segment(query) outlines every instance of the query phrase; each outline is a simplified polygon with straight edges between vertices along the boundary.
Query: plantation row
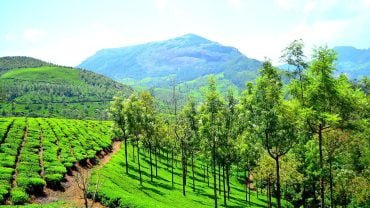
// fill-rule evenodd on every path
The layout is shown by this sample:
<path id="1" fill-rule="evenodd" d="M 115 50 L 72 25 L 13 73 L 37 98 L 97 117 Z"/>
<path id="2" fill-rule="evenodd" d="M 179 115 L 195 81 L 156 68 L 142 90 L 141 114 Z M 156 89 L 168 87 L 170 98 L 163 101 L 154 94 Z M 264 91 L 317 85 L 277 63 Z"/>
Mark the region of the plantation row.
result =
<path id="1" fill-rule="evenodd" d="M 5 203 L 7 199 L 14 204 L 22 204 L 29 200 L 30 195 L 35 195 L 43 193 L 43 188 L 47 185 L 51 187 L 56 187 L 70 168 L 77 162 L 86 162 L 88 159 L 93 160 L 98 152 L 111 146 L 110 122 L 86 121 L 63 119 L 23 118 L 0 118 L 0 203 Z"/>

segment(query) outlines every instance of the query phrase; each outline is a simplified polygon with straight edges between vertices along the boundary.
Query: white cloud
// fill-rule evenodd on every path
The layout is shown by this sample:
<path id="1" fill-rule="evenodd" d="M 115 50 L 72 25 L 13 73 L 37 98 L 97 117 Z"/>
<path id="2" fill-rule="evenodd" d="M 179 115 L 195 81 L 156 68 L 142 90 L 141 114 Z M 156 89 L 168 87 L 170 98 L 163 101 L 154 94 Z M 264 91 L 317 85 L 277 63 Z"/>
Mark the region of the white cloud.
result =
<path id="1" fill-rule="evenodd" d="M 48 33 L 45 31 L 40 29 L 30 28 L 23 31 L 23 37 L 27 40 L 33 42 L 39 41 L 40 40 L 46 36 L 47 36 Z"/>
<path id="2" fill-rule="evenodd" d="M 230 3 L 233 8 L 239 9 L 241 6 L 241 0 L 229 0 Z"/>
<path id="3" fill-rule="evenodd" d="M 292 8 L 292 4 L 291 0 L 275 0 L 275 2 L 278 6 L 279 7 L 283 9 L 288 10 Z"/>
<path id="4" fill-rule="evenodd" d="M 310 13 L 314 10 L 316 6 L 316 2 L 314 1 L 309 1 L 304 5 L 303 10 L 304 14 L 306 14 L 306 15 Z"/>
<path id="5" fill-rule="evenodd" d="M 155 0 L 155 7 L 159 10 L 163 10 L 167 7 L 168 3 L 168 0 Z"/>

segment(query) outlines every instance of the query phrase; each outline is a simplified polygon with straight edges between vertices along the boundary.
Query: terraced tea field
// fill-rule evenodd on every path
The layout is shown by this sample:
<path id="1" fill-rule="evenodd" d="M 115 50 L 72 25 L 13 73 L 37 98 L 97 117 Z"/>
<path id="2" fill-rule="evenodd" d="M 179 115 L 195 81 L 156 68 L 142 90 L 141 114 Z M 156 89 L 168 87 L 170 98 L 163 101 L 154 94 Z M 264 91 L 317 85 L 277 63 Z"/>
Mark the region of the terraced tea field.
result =
<path id="1" fill-rule="evenodd" d="M 110 132 L 111 122 L 87 121 L 64 119 L 24 118 L 0 118 L 0 204 L 8 203 L 17 204 L 23 204 L 30 200 L 31 196 L 42 194 L 45 186 L 52 187 L 56 187 L 76 162 L 84 163 L 88 161 L 93 161 L 99 151 L 110 148 L 112 136 Z"/>

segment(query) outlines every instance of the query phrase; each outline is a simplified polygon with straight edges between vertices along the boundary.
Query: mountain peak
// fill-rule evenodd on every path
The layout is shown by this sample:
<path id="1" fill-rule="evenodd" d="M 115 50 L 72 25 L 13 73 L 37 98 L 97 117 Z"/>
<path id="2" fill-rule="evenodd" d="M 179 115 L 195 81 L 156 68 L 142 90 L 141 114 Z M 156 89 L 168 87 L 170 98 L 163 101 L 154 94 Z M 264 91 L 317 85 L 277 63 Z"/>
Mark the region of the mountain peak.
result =
<path id="1" fill-rule="evenodd" d="M 168 41 L 172 41 L 177 43 L 176 44 L 184 45 L 191 44 L 189 45 L 194 45 L 207 44 L 214 43 L 214 42 L 196 34 L 189 33 L 182 36 L 177 37 Z"/>

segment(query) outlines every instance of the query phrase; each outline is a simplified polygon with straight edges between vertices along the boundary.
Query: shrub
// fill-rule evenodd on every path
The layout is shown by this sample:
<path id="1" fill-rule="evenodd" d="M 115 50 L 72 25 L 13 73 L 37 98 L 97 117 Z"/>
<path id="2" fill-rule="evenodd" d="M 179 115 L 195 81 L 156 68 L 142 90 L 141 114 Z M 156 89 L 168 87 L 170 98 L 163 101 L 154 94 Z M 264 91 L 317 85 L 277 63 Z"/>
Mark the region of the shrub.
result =
<path id="1" fill-rule="evenodd" d="M 66 168 L 64 166 L 60 165 L 56 166 L 50 166 L 45 168 L 45 171 L 48 172 L 56 173 L 65 174 L 66 172 Z"/>
<path id="2" fill-rule="evenodd" d="M 46 174 L 45 176 L 45 180 L 51 183 L 57 183 L 63 179 L 63 175 L 61 174 Z"/>
<path id="3" fill-rule="evenodd" d="M 28 195 L 25 191 L 24 189 L 17 187 L 12 190 L 10 196 L 11 194 L 11 200 L 13 204 L 18 205 L 23 204 L 29 200 L 29 196 Z"/>

